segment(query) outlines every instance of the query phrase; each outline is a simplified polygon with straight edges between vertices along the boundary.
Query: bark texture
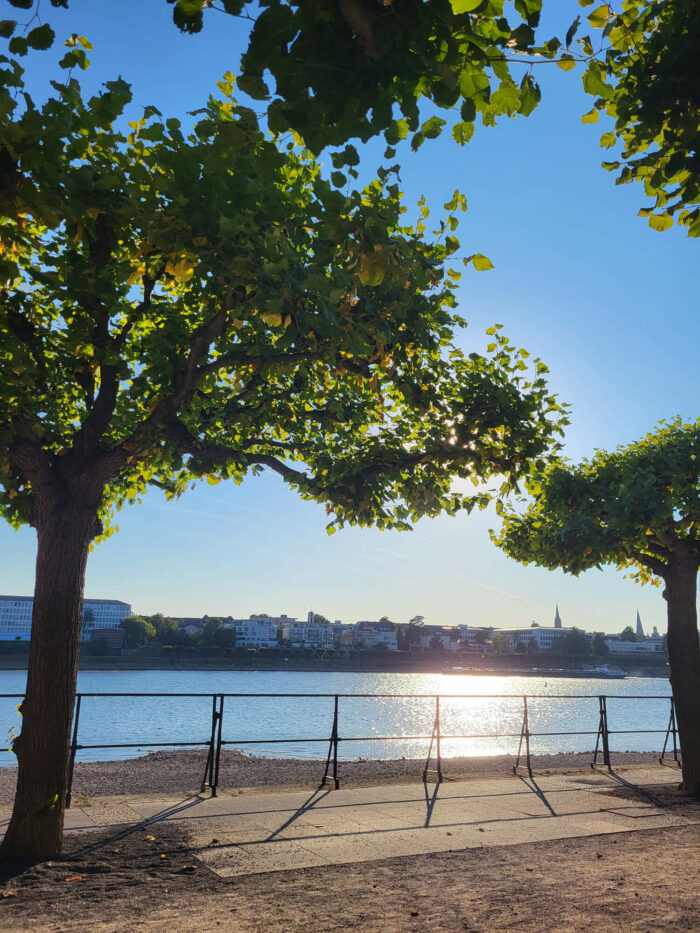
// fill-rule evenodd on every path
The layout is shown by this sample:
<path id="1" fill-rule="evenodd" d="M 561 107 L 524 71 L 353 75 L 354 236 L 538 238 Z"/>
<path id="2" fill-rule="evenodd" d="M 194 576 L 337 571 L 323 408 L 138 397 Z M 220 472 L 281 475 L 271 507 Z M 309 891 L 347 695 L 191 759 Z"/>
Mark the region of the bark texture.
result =
<path id="1" fill-rule="evenodd" d="M 38 543 L 30 654 L 25 698 L 22 707 L 22 730 L 14 745 L 18 760 L 18 781 L 12 817 L 0 850 L 1 859 L 31 862 L 53 858 L 60 853 L 62 845 L 70 738 L 77 677 L 84 581 L 89 546 L 98 525 L 95 511 L 66 505 L 37 515 L 36 523 Z"/>
<path id="2" fill-rule="evenodd" d="M 665 578 L 665 597 L 667 601 L 668 634 L 667 638 L 671 676 L 672 693 L 674 698 L 682 761 L 683 784 L 685 791 L 700 798 L 700 648 L 698 639 L 696 602 L 698 565 L 696 557 L 674 556 L 669 562 Z"/>

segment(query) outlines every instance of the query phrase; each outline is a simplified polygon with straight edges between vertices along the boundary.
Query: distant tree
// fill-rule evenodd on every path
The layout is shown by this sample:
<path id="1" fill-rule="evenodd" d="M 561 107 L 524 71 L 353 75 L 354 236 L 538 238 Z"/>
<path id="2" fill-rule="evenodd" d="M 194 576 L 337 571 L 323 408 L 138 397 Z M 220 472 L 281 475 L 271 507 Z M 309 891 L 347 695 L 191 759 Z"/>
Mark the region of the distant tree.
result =
<path id="1" fill-rule="evenodd" d="M 424 617 L 420 615 L 416 615 L 409 620 L 405 629 L 405 638 L 409 649 L 415 646 L 420 642 L 422 630 L 424 626 Z"/>
<path id="2" fill-rule="evenodd" d="M 202 645 L 209 647 L 213 646 L 215 634 L 221 629 L 222 623 L 220 618 L 216 617 L 209 617 L 203 625 L 202 634 Z"/>
<path id="3" fill-rule="evenodd" d="M 601 657 L 609 655 L 610 651 L 609 647 L 602 633 L 595 633 L 592 640 L 592 647 L 594 655 Z"/>
<path id="4" fill-rule="evenodd" d="M 313 616 L 314 622 L 319 623 L 329 623 L 330 625 L 330 621 L 325 615 L 318 613 L 313 612 Z"/>
<path id="5" fill-rule="evenodd" d="M 474 639 L 475 643 L 481 645 L 485 645 L 489 639 L 489 631 L 482 629 L 478 629 L 475 633 Z"/>
<path id="6" fill-rule="evenodd" d="M 172 644 L 176 644 L 176 634 L 178 629 L 178 625 L 173 618 L 165 617 L 162 613 L 157 613 L 153 615 L 143 617 L 155 627 L 157 641 L 161 645 Z"/>
<path id="7" fill-rule="evenodd" d="M 124 640 L 124 647 L 138 647 L 155 638 L 156 634 L 156 629 L 152 624 L 146 621 L 143 617 L 132 615 L 121 620 L 121 628 L 125 631 Z"/>
<path id="8" fill-rule="evenodd" d="M 592 654 L 591 640 L 587 636 L 582 630 L 574 627 L 568 631 L 563 635 L 552 640 L 551 652 L 561 656 L 584 657 Z"/>
<path id="9" fill-rule="evenodd" d="M 492 639 L 492 643 L 495 651 L 500 654 L 512 653 L 512 649 L 508 638 L 504 633 L 494 632 Z"/>
<path id="10" fill-rule="evenodd" d="M 436 650 L 442 649 L 443 645 L 442 646 L 442 641 L 439 635 L 436 634 L 431 637 L 430 644 L 431 649 Z"/>
<path id="11" fill-rule="evenodd" d="M 532 628 L 539 628 L 540 626 L 539 624 L 533 621 L 530 626 Z"/>
<path id="12" fill-rule="evenodd" d="M 670 677 L 676 712 L 682 756 L 684 788 L 691 794 L 700 797 L 700 653 L 697 623 L 697 577 L 700 564 L 700 419 L 689 424 L 678 419 L 662 425 L 639 441 L 609 453 L 604 450 L 577 465 L 558 463 L 533 473 L 526 484 L 531 497 L 522 515 L 514 506 L 504 510 L 504 530 L 494 538 L 512 557 L 553 569 L 557 567 L 576 575 L 587 569 L 608 564 L 630 571 L 638 582 L 663 583 L 667 607 Z"/>
<path id="13" fill-rule="evenodd" d="M 231 649 L 236 647 L 237 635 L 235 627 L 224 627 L 222 626 L 215 631 L 213 637 L 213 643 L 224 649 Z"/>

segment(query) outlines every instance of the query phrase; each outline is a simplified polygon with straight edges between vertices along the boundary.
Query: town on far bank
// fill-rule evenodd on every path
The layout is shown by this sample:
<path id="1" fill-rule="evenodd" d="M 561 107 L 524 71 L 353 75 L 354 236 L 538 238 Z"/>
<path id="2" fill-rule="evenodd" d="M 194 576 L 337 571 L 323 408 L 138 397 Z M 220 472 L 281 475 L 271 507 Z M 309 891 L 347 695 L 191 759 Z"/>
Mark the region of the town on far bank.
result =
<path id="1" fill-rule="evenodd" d="M 246 618 L 224 617 L 176 617 L 133 614 L 131 605 L 119 600 L 84 599 L 81 654 L 92 658 L 147 655 L 182 660 L 189 658 L 275 658 L 284 662 L 300 657 L 340 661 L 361 656 L 390 659 L 436 656 L 456 661 L 459 657 L 495 661 L 502 658 L 574 660 L 615 658 L 616 662 L 631 661 L 664 663 L 667 659 L 666 636 L 659 634 L 656 627 L 647 635 L 637 611 L 635 626 L 627 625 L 617 634 L 590 632 L 564 625 L 557 604 L 552 625 L 541 625 L 534 621 L 525 626 L 508 628 L 463 624 L 452 626 L 429 624 L 419 615 L 402 624 L 386 618 L 346 623 L 331 620 L 312 610 L 304 621 L 284 614 L 255 613 Z M 31 635 L 32 596 L 0 596 L 0 654 L 26 654 Z"/>

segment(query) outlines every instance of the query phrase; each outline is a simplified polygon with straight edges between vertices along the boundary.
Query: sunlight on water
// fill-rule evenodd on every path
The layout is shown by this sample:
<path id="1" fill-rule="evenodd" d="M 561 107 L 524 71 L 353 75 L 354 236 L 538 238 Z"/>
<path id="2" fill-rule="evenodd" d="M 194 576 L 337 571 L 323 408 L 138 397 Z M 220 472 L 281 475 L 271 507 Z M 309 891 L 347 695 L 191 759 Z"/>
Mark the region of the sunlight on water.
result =
<path id="1" fill-rule="evenodd" d="M 333 721 L 333 694 L 339 694 L 340 758 L 425 758 L 435 722 L 436 695 L 440 695 L 441 746 L 443 757 L 516 754 L 523 721 L 523 695 L 527 695 L 532 752 L 589 751 L 594 747 L 599 717 L 598 694 L 607 694 L 611 747 L 620 750 L 661 750 L 668 721 L 669 682 L 659 678 L 631 678 L 616 680 L 469 675 L 296 672 L 170 671 L 81 672 L 78 688 L 83 694 L 78 742 L 83 745 L 120 744 L 122 748 L 82 748 L 77 760 L 103 760 L 143 755 L 152 743 L 190 743 L 201 747 L 209 742 L 211 731 L 212 693 L 308 693 L 305 697 L 225 696 L 222 738 L 228 743 L 249 753 L 280 757 L 326 758 Z M 10 729 L 20 731 L 15 699 L 0 699 L 0 737 Z M 0 693 L 22 693 L 25 672 L 0 672 Z M 94 697 L 101 692 L 131 692 L 204 693 L 197 697 Z M 344 694 L 428 694 L 423 696 L 369 698 Z M 14 756 L 0 752 L 0 765 L 14 764 Z M 656 729 L 655 733 L 629 733 L 636 729 Z M 288 740 L 279 744 L 268 744 L 274 739 Z M 641 695 L 651 699 L 629 699 Z"/>

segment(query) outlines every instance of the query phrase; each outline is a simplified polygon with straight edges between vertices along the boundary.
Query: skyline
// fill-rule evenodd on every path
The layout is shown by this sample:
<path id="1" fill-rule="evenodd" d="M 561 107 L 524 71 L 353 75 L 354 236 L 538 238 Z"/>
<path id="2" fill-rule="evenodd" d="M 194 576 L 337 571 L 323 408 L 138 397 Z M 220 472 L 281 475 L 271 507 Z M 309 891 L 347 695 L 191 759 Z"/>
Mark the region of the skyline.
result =
<path id="1" fill-rule="evenodd" d="M 408 206 L 424 193 L 436 216 L 456 186 L 465 192 L 470 208 L 459 230 L 467 252 L 483 252 L 494 261 L 493 272 L 464 274 L 459 309 L 470 325 L 457 342 L 470 351 L 484 349 L 486 328 L 501 322 L 508 337 L 548 363 L 550 387 L 573 406 L 564 453 L 573 459 L 637 439 L 663 418 L 697 415 L 696 346 L 700 331 L 695 270 L 697 245 L 676 229 L 658 235 L 635 213 L 646 201 L 638 184 L 618 187 L 602 168 L 598 137 L 608 128 L 604 118 L 594 127 L 580 125 L 580 117 L 590 106 L 576 74 L 542 68 L 538 73 L 544 100 L 530 117 L 478 130 L 465 150 L 447 138 L 427 142 L 416 155 L 398 151 Z M 660 589 L 641 588 L 610 569 L 576 578 L 511 562 L 488 541 L 487 528 L 497 523 L 493 512 L 420 521 L 412 534 L 348 528 L 328 538 L 323 507 L 297 499 L 276 477 L 247 478 L 243 486 L 201 486 L 171 504 L 156 490 L 117 516 L 118 534 L 93 550 L 88 563 L 85 597 L 117 597 L 125 591 L 138 611 L 173 613 L 179 605 L 217 616 L 235 604 L 244 616 L 264 608 L 300 616 L 310 608 L 341 618 L 389 617 L 399 622 L 421 613 L 428 623 L 509 626 L 550 619 L 550 606 L 558 602 L 569 625 L 619 632 L 639 608 L 646 628 L 667 629 Z M 91 39 L 93 67 L 80 79 L 91 89 L 120 72 L 134 85 L 137 104 L 154 103 L 167 115 L 182 116 L 200 104 L 226 69 L 236 70 L 239 43 L 226 16 L 197 36 L 180 36 L 170 22 L 170 10 L 163 2 L 143 13 L 137 3 L 126 3 L 118 22 L 77 0 L 68 11 L 53 10 L 48 14 L 60 40 L 74 30 Z M 16 533 L 4 524 L 0 532 L 0 590 L 32 593 L 36 539 L 29 528 Z M 41 86 L 57 56 L 52 51 L 31 57 L 32 83 Z M 541 29 L 544 36 L 565 31 L 579 7 L 570 3 Z M 369 177 L 381 146 L 362 147 L 363 177 Z"/>

